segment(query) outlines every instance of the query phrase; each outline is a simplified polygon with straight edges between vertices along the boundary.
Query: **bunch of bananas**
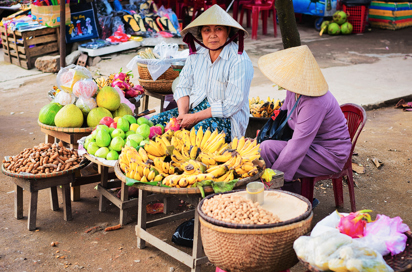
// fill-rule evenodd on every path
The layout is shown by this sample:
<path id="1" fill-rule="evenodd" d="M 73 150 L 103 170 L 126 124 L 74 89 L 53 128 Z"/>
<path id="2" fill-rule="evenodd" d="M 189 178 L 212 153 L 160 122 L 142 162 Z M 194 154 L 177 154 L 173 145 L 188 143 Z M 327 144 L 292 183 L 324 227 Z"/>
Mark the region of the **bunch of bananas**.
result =
<path id="1" fill-rule="evenodd" d="M 138 52 L 138 55 L 143 59 L 156 59 L 156 57 L 151 48 L 148 48 L 144 49 Z"/>
<path id="2" fill-rule="evenodd" d="M 103 76 L 100 77 L 95 79 L 96 84 L 97 84 L 99 89 L 100 89 L 106 86 L 111 86 L 112 79 L 111 81 L 110 79 Z"/>
<path id="3" fill-rule="evenodd" d="M 267 101 L 262 100 L 258 97 L 250 99 L 249 98 L 249 102 L 250 112 L 253 117 L 264 117 L 266 118 L 271 116 L 274 110 L 278 110 L 281 106 L 282 104 L 280 100 L 275 101 L 275 100 L 268 97 Z"/>
<path id="4" fill-rule="evenodd" d="M 259 172 L 256 161 L 260 158 L 259 145 L 254 141 L 249 141 L 242 137 L 239 139 L 235 138 L 231 143 L 225 143 L 225 133 L 220 133 L 216 130 L 212 132 L 208 129 L 204 133 L 201 127 L 196 131 L 193 127 L 190 131 L 186 130 L 181 130 L 174 132 L 170 129 L 164 134 L 155 138 L 138 151 L 134 151 L 129 147 L 124 148 L 119 158 L 120 167 L 125 172 L 128 177 L 141 181 L 155 181 L 167 186 L 181 188 L 190 187 L 197 183 L 207 180 L 212 180 L 216 182 L 228 182 L 237 178 L 244 178 L 256 175 Z M 260 160 L 260 164 L 265 163 Z"/>

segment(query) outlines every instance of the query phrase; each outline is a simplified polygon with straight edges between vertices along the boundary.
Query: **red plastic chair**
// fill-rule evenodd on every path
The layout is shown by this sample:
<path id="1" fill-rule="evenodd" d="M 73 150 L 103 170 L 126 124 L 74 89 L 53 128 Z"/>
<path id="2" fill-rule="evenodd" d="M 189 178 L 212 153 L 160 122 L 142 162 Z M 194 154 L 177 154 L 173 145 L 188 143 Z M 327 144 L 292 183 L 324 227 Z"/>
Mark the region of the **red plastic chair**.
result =
<path id="1" fill-rule="evenodd" d="M 255 0 L 254 4 L 250 4 L 244 5 L 242 7 L 240 18 L 240 23 L 242 26 L 244 11 L 247 10 L 248 12 L 252 11 L 252 39 L 257 39 L 258 21 L 259 17 L 259 13 L 262 12 L 261 19 L 262 17 L 262 31 L 265 36 L 267 33 L 267 20 L 269 16 L 269 11 L 273 11 L 273 17 L 274 35 L 276 38 L 277 34 L 276 9 L 275 8 L 275 0 L 267 0 L 266 2 L 262 2 L 259 0 Z"/>
<path id="2" fill-rule="evenodd" d="M 323 180 L 332 179 L 336 207 L 343 207 L 343 193 L 342 178 L 346 175 L 348 185 L 352 212 L 356 212 L 356 207 L 354 189 L 354 185 L 352 169 L 352 155 L 358 138 L 366 122 L 366 113 L 363 108 L 355 104 L 348 103 L 348 104 L 341 105 L 341 109 L 347 119 L 347 123 L 352 143 L 352 147 L 347 161 L 342 171 L 333 175 L 304 178 L 301 178 L 301 194 L 311 201 L 313 200 L 314 186 L 317 181 Z"/>
<path id="3" fill-rule="evenodd" d="M 243 5 L 252 4 L 254 3 L 254 0 L 235 0 L 233 4 L 233 8 L 232 13 L 233 11 L 233 17 L 237 22 L 238 20 L 238 16 L 239 8 L 243 6 Z M 247 23 L 248 23 L 247 27 L 250 27 L 250 15 L 248 11 L 247 16 Z"/>
<path id="4" fill-rule="evenodd" d="M 194 0 L 193 10 L 192 21 L 202 13 L 202 8 L 204 12 L 205 11 L 209 8 L 216 4 L 218 4 L 222 9 L 226 10 L 226 4 L 224 3 L 218 3 L 217 0 Z"/>

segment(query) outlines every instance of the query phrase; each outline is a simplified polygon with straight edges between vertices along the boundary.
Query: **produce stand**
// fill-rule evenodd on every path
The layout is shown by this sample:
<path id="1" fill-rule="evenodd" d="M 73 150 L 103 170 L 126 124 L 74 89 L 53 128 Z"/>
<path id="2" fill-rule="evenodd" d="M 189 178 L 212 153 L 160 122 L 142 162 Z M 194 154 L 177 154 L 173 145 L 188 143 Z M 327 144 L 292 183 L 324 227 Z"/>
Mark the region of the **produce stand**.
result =
<path id="1" fill-rule="evenodd" d="M 123 182 L 117 179 L 115 180 L 109 180 L 109 168 L 114 168 L 111 166 L 103 163 L 92 156 L 88 154 L 85 154 L 85 157 L 94 163 L 98 165 L 101 179 L 98 185 L 98 191 L 100 195 L 99 200 L 99 211 L 102 212 L 106 211 L 108 202 L 109 201 L 115 205 L 120 209 L 120 224 L 123 225 L 127 224 L 127 209 L 134 207 L 136 207 L 138 203 L 137 199 L 129 199 L 128 190 L 129 186 L 128 186 Z M 117 188 L 121 186 L 121 197 L 120 199 L 111 193 L 109 190 L 113 188 Z"/>
<path id="2" fill-rule="evenodd" d="M 14 214 L 17 219 L 23 219 L 23 189 L 30 193 L 30 198 L 28 218 L 28 230 L 32 231 L 36 229 L 37 202 L 38 202 L 38 191 L 44 189 L 50 188 L 50 195 L 51 209 L 56 212 L 59 208 L 57 190 L 57 186 L 62 186 L 64 220 L 68 221 L 72 220 L 72 216 L 70 196 L 70 185 L 74 180 L 75 171 L 81 167 L 80 164 L 77 168 L 50 174 L 17 174 L 6 171 L 2 164 L 2 172 L 8 176 L 13 177 L 14 187 Z"/>
<path id="3" fill-rule="evenodd" d="M 200 236 L 200 231 L 199 216 L 197 210 L 192 210 L 150 221 L 147 221 L 147 216 L 146 205 L 150 202 L 163 199 L 165 196 L 174 197 L 192 204 L 196 207 L 201 201 L 201 197 L 199 188 L 172 188 L 138 184 L 132 185 L 139 189 L 138 203 L 138 217 L 136 229 L 137 241 L 137 246 L 141 249 L 145 248 L 146 241 L 155 247 L 181 262 L 187 266 L 193 271 L 200 271 L 200 265 L 206 263 L 208 260 L 203 251 L 202 242 Z M 185 218 L 191 218 L 194 217 L 194 233 L 192 254 L 190 255 L 163 241 L 147 231 L 148 228 L 168 223 L 169 222 Z M 237 183 L 237 187 L 247 186 L 246 184 L 259 178 L 263 171 L 260 171 L 257 175 L 247 178 L 241 180 Z M 118 163 L 114 167 L 116 176 L 123 182 L 126 183 L 126 177 L 122 172 Z M 203 188 L 206 194 L 213 194 L 213 187 L 207 186 Z M 278 177 L 283 180 L 283 174 Z"/>
<path id="4" fill-rule="evenodd" d="M 88 136 L 92 132 L 92 128 L 63 128 L 52 126 L 45 125 L 38 121 L 39 126 L 41 127 L 41 131 L 45 134 L 45 143 L 54 143 L 56 139 L 65 142 L 69 144 L 71 148 L 77 149 L 78 146 L 77 141 L 83 137 Z M 83 185 L 98 182 L 100 175 L 96 175 L 84 177 L 80 177 L 80 171 L 77 171 L 75 179 L 71 185 L 71 200 L 76 201 L 80 200 L 80 185 Z"/>

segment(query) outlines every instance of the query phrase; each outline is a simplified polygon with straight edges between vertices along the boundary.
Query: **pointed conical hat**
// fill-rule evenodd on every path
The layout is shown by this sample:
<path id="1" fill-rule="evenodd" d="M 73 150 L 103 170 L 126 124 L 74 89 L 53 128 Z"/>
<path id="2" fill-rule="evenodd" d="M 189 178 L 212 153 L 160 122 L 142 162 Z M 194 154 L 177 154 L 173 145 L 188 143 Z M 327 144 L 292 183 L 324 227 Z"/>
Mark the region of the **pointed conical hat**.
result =
<path id="1" fill-rule="evenodd" d="M 321 96 L 327 93 L 329 87 L 316 61 L 309 48 L 305 45 L 297 47 L 294 47 L 268 54 L 261 57 L 258 62 L 259 68 L 265 76 L 277 85 L 292 92 L 308 96 Z"/>
<path id="2" fill-rule="evenodd" d="M 197 37 L 197 30 L 199 26 L 212 25 L 221 25 L 236 28 L 234 29 L 240 30 L 245 32 L 245 36 L 248 36 L 248 32 L 235 20 L 225 11 L 218 5 L 216 4 L 211 7 L 205 11 L 198 17 L 182 30 L 181 35 L 184 36 L 189 32 L 194 36 Z"/>

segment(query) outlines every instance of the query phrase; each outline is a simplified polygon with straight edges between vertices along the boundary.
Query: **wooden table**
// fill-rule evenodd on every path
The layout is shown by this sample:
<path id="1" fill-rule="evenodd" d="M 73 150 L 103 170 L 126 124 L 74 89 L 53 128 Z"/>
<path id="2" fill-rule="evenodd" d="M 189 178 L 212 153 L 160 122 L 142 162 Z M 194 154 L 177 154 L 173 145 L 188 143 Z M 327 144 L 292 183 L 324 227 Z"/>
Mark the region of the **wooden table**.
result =
<path id="1" fill-rule="evenodd" d="M 15 174 L 7 172 L 2 168 L 3 173 L 9 176 L 13 177 L 14 187 L 14 214 L 17 219 L 23 219 L 23 189 L 30 193 L 30 199 L 28 217 L 28 230 L 32 231 L 36 229 L 37 204 L 38 202 L 38 191 L 50 188 L 50 197 L 51 209 L 56 212 L 59 208 L 59 204 L 57 190 L 57 186 L 62 186 L 64 220 L 68 221 L 72 220 L 72 216 L 70 196 L 70 184 L 74 179 L 74 171 L 72 170 L 66 171 L 58 175 L 49 174 L 35 175 L 31 175 Z"/>
<path id="2" fill-rule="evenodd" d="M 98 165 L 99 172 L 100 178 L 100 182 L 98 185 L 98 191 L 100 195 L 99 200 L 99 211 L 102 212 L 106 211 L 108 203 L 110 202 L 117 206 L 120 210 L 120 215 L 119 224 L 124 225 L 128 223 L 127 214 L 127 209 L 138 206 L 138 199 L 129 199 L 128 189 L 129 187 L 125 183 L 118 179 L 113 179 L 116 178 L 115 173 L 109 173 L 109 169 L 114 167 L 105 164 L 86 153 L 85 157 L 94 163 Z M 120 199 L 116 196 L 112 194 L 109 190 L 113 188 L 118 188 L 119 186 L 121 189 L 121 197 Z"/>
<path id="3" fill-rule="evenodd" d="M 196 272 L 200 271 L 200 265 L 209 261 L 204 252 L 200 235 L 200 227 L 199 216 L 196 209 L 168 216 L 147 222 L 147 215 L 146 206 L 149 202 L 162 200 L 168 197 L 174 197 L 187 202 L 197 207 L 201 199 L 199 188 L 170 188 L 146 185 L 139 184 L 133 186 L 139 188 L 138 205 L 138 215 L 137 225 L 135 229 L 137 237 L 137 247 L 142 250 L 146 245 L 146 241 L 155 247 L 186 265 L 190 268 L 192 272 Z M 184 218 L 194 218 L 194 232 L 193 247 L 191 255 L 182 251 L 151 234 L 146 229 Z M 277 174 L 271 183 L 273 187 L 283 184 L 283 173 L 277 170 Z M 117 177 L 124 182 L 126 178 L 117 164 L 114 169 Z M 247 183 L 258 179 L 258 177 L 251 177 L 250 180 L 244 179 L 241 186 L 246 186 Z M 213 193 L 213 189 L 209 186 L 204 188 L 206 194 Z"/>
<path id="4" fill-rule="evenodd" d="M 159 99 L 160 99 L 160 112 L 163 112 L 164 106 L 165 97 L 168 95 L 173 94 L 171 93 L 159 93 L 151 92 L 145 89 L 145 93 L 144 100 L 142 104 L 142 110 L 148 110 L 149 98 L 149 97 L 153 97 Z"/>

